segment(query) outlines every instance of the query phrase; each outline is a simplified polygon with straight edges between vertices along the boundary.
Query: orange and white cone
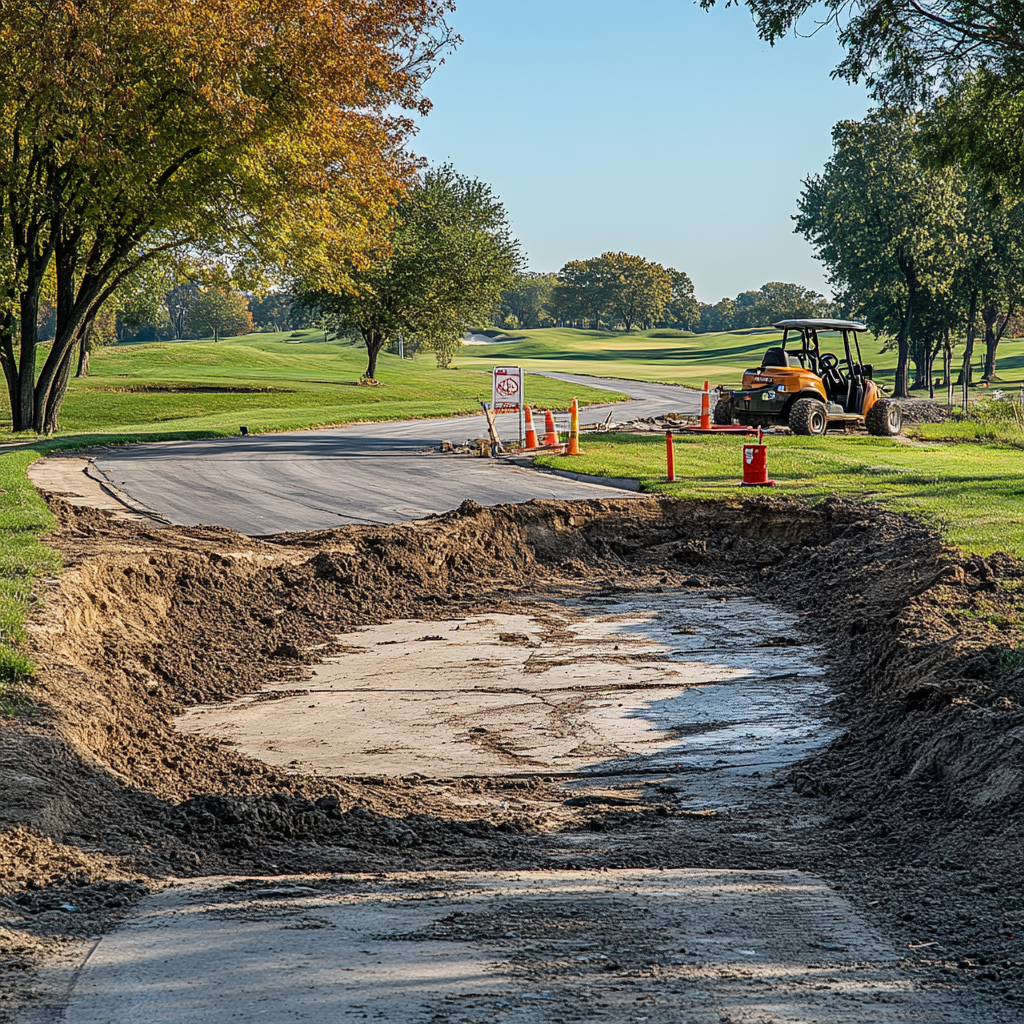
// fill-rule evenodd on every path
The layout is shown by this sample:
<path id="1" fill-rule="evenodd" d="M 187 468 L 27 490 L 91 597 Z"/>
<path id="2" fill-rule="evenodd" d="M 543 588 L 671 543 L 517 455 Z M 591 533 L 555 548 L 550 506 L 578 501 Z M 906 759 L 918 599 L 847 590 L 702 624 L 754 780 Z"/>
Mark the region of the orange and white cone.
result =
<path id="1" fill-rule="evenodd" d="M 579 447 L 579 427 L 578 404 L 577 399 L 573 397 L 571 407 L 570 430 L 568 448 L 568 455 L 572 456 L 581 454 Z"/>
<path id="2" fill-rule="evenodd" d="M 700 430 L 710 430 L 711 426 L 710 405 L 710 382 L 705 380 L 701 396 Z"/>
<path id="3" fill-rule="evenodd" d="M 550 410 L 546 410 L 545 417 L 545 432 L 544 445 L 556 445 L 560 443 L 555 427 L 553 416 Z"/>
<path id="4" fill-rule="evenodd" d="M 535 448 L 539 447 L 536 432 L 533 424 L 531 410 L 529 406 L 524 406 L 525 416 L 525 448 Z"/>

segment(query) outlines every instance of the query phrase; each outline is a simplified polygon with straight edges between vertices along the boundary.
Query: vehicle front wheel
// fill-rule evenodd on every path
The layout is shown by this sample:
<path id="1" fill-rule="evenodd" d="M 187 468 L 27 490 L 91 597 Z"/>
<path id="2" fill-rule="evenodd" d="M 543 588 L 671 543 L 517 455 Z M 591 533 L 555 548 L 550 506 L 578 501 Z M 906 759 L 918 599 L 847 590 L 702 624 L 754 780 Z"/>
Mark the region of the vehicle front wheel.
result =
<path id="1" fill-rule="evenodd" d="M 795 401 L 791 408 L 788 417 L 788 425 L 793 434 L 805 436 L 817 436 L 825 433 L 828 423 L 826 410 L 823 403 L 815 399 L 806 398 Z"/>
<path id="2" fill-rule="evenodd" d="M 717 425 L 730 425 L 732 422 L 732 406 L 730 401 L 721 399 L 715 405 L 713 413 L 713 422 Z"/>
<path id="3" fill-rule="evenodd" d="M 902 409 L 896 401 L 889 399 L 880 399 L 869 409 L 865 417 L 865 425 L 869 433 L 875 436 L 886 436 L 891 437 L 899 435 L 902 429 Z"/>

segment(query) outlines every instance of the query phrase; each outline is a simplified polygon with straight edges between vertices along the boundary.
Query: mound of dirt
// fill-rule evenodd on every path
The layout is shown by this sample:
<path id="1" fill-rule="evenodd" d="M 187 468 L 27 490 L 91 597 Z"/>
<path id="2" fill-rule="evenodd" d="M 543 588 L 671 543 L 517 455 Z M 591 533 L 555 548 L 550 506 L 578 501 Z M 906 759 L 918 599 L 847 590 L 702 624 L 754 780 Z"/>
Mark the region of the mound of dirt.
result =
<path id="1" fill-rule="evenodd" d="M 830 499 L 812 508 L 780 497 L 713 503 L 654 497 L 646 500 L 545 502 L 485 509 L 468 502 L 454 512 L 413 523 L 289 535 L 258 541 L 225 530 L 160 528 L 53 501 L 67 570 L 32 623 L 32 654 L 40 667 L 34 714 L 3 723 L 0 789 L 12 795 L 0 808 L 0 892 L 23 892 L 28 880 L 57 894 L 80 885 L 179 874 L 570 865 L 551 831 L 568 828 L 617 833 L 641 826 L 651 842 L 607 848 L 614 862 L 825 867 L 842 862 L 941 871 L 946 883 L 986 901 L 1020 885 L 1024 657 L 1018 649 L 1024 618 L 1024 565 L 1010 557 L 964 558 L 919 524 L 876 507 Z M 338 779 L 282 772 L 233 752 L 229 744 L 176 732 L 171 720 L 189 705 L 220 702 L 290 676 L 300 689 L 307 665 L 343 649 L 346 630 L 399 618 L 433 619 L 517 608 L 520 598 L 652 590 L 668 586 L 732 588 L 802 611 L 805 632 L 830 650 L 842 737 L 791 773 L 789 800 L 808 801 L 828 815 L 829 828 L 784 848 L 750 839 L 747 822 L 697 818 L 670 850 L 656 837 L 671 818 L 659 793 L 636 812 L 563 806 L 565 791 L 552 780 L 467 779 L 441 786 L 424 779 Z M 983 936 L 963 932 L 996 956 L 1009 932 Z M 493 796 L 485 813 L 466 796 Z"/>

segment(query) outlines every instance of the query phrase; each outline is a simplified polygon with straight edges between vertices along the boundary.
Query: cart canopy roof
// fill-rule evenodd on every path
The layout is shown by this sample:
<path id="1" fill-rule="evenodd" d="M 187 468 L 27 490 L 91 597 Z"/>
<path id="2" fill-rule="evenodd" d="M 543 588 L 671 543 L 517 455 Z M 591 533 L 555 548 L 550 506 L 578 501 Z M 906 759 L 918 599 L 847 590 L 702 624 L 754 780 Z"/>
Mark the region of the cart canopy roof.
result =
<path id="1" fill-rule="evenodd" d="M 843 320 L 823 319 L 815 319 L 801 319 L 785 320 L 778 322 L 773 325 L 776 329 L 811 329 L 819 331 L 838 331 L 842 330 L 867 331 L 867 326 L 863 323 Z"/>

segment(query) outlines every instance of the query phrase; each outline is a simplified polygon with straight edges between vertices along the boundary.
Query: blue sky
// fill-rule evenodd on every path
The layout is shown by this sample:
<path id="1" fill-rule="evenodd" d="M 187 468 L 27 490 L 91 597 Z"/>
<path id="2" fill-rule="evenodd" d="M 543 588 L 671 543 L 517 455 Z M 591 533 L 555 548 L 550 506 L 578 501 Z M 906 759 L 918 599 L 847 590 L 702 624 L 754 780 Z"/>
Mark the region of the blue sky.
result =
<path id="1" fill-rule="evenodd" d="M 773 49 L 758 39 L 745 7 L 704 12 L 689 0 L 459 0 L 450 22 L 465 41 L 427 85 L 435 109 L 422 123 L 412 149 L 434 162 L 451 160 L 459 170 L 489 182 L 504 202 L 532 269 L 554 271 L 571 259 L 622 249 L 687 271 L 694 280 L 699 299 L 711 302 L 772 280 L 795 281 L 827 292 L 823 272 L 805 241 L 793 233 L 791 220 L 802 177 L 819 170 L 831 152 L 830 129 L 838 120 L 861 117 L 870 105 L 864 89 L 829 79 L 841 54 L 831 32 L 785 41 Z"/>

